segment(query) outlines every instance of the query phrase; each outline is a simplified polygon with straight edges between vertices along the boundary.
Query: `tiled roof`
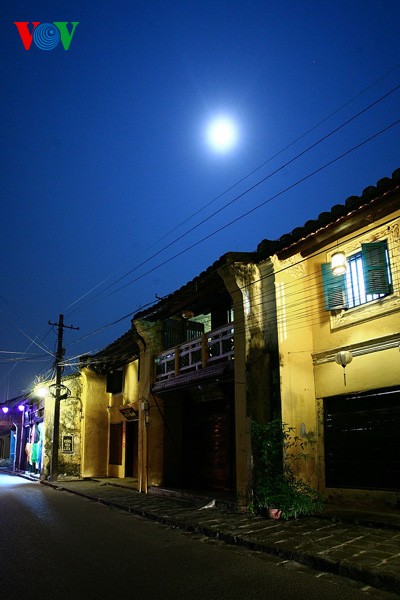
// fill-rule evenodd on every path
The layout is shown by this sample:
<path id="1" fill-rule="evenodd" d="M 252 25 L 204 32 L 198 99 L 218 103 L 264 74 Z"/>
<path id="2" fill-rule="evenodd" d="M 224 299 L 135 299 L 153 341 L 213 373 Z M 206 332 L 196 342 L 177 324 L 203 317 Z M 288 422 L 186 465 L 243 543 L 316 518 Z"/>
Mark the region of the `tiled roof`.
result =
<path id="1" fill-rule="evenodd" d="M 322 213 L 314 220 L 307 221 L 302 227 L 298 227 L 276 240 L 263 240 L 258 246 L 256 252 L 229 252 L 223 255 L 205 270 L 186 284 L 160 300 L 151 307 L 134 315 L 133 319 L 162 319 L 189 306 L 193 307 L 195 300 L 205 294 L 216 293 L 224 288 L 221 281 L 218 271 L 223 265 L 235 262 L 256 263 L 267 258 L 276 253 L 289 252 L 300 244 L 306 241 L 312 244 L 322 243 L 318 237 L 321 231 L 326 231 L 334 227 L 340 222 L 368 207 L 383 201 L 390 200 L 394 192 L 400 191 L 400 168 L 394 171 L 391 178 L 382 178 L 376 185 L 365 188 L 360 196 L 351 196 L 342 204 L 336 204 L 328 211 Z M 136 342 L 137 334 L 133 328 L 120 338 L 92 357 L 86 357 L 89 366 L 91 360 L 101 363 L 104 358 L 103 367 L 107 363 L 122 361 L 128 362 L 127 358 L 133 358 L 138 350 Z"/>
<path id="2" fill-rule="evenodd" d="M 264 240 L 259 244 L 257 249 L 260 259 L 267 258 L 274 253 L 278 253 L 291 247 L 308 238 L 310 238 L 322 230 L 334 225 L 345 218 L 385 198 L 388 198 L 391 193 L 400 190 L 400 168 L 393 172 L 392 178 L 384 178 L 378 181 L 376 185 L 365 188 L 360 196 L 349 196 L 343 204 L 337 204 L 333 206 L 329 212 L 324 212 L 319 215 L 317 219 L 307 221 L 304 226 L 295 228 L 289 233 L 283 235 L 277 240 Z"/>
<path id="3" fill-rule="evenodd" d="M 155 319 L 164 318 L 164 312 L 172 314 L 183 310 L 188 307 L 193 308 L 195 302 L 200 300 L 201 292 L 206 294 L 215 293 L 225 289 L 222 283 L 222 280 L 218 273 L 218 269 L 224 265 L 236 262 L 250 263 L 256 261 L 257 253 L 249 252 L 228 252 L 222 256 L 205 270 L 193 279 L 181 287 L 162 299 L 152 307 L 143 311 L 139 312 L 134 315 L 133 320 L 142 318 Z"/>
<path id="4" fill-rule="evenodd" d="M 132 328 L 119 338 L 97 353 L 92 355 L 81 356 L 81 366 L 90 368 L 99 373 L 105 373 L 111 369 L 121 367 L 139 356 L 139 349 L 137 344 L 138 336 L 136 329 Z"/>
<path id="5" fill-rule="evenodd" d="M 304 226 L 295 228 L 289 233 L 282 235 L 278 240 L 264 240 L 257 246 L 257 252 L 228 252 L 222 256 L 204 271 L 193 279 L 161 300 L 152 307 L 135 314 L 134 319 L 147 318 L 163 318 L 167 312 L 178 311 L 184 307 L 186 301 L 193 306 L 193 293 L 205 285 L 212 291 L 214 281 L 216 286 L 220 287 L 221 281 L 217 272 L 222 265 L 232 262 L 258 262 L 272 255 L 283 251 L 307 239 L 312 241 L 312 237 L 322 230 L 325 230 L 363 208 L 372 204 L 400 187 L 400 168 L 392 173 L 392 178 L 383 178 L 374 186 L 367 187 L 360 196 L 351 196 L 342 204 L 335 204 L 330 211 L 321 213 L 317 219 L 307 221 Z"/>

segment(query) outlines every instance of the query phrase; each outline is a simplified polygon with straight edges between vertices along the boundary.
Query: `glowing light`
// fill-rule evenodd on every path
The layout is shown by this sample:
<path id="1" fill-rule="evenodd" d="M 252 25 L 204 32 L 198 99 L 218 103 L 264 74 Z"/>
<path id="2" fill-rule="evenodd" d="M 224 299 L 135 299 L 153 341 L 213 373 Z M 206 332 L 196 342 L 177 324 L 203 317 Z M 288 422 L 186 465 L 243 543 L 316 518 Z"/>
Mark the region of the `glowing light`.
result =
<path id="1" fill-rule="evenodd" d="M 331 260 L 331 265 L 332 271 L 334 275 L 340 275 L 344 274 L 347 270 L 347 262 L 345 254 L 342 252 L 337 252 L 332 255 Z"/>
<path id="2" fill-rule="evenodd" d="M 4 412 L 5 414 L 8 413 L 9 409 L 7 406 L 6 406 L 2 407 L 3 414 Z"/>
<path id="3" fill-rule="evenodd" d="M 42 386 L 43 387 L 37 387 L 35 390 L 36 393 L 38 397 L 43 398 L 44 398 L 47 396 L 48 390 L 47 388 Z"/>
<path id="4" fill-rule="evenodd" d="M 20 404 L 18 407 L 18 409 L 20 412 L 24 411 L 24 405 Z"/>
<path id="5" fill-rule="evenodd" d="M 234 123 L 229 117 L 219 117 L 209 124 L 207 131 L 207 139 L 210 145 L 216 150 L 222 152 L 228 151 L 230 149 L 236 144 L 238 134 L 236 125 Z"/>

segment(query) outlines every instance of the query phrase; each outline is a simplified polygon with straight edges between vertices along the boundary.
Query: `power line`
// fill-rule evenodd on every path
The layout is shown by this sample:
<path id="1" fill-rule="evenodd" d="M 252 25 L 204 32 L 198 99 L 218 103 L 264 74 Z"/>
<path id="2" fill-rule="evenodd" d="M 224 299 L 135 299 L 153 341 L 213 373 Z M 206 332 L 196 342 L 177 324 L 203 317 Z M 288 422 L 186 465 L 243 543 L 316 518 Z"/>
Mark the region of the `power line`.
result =
<path id="1" fill-rule="evenodd" d="M 36 340 L 32 338 L 13 321 L 5 312 L 1 307 L 0 310 L 4 315 L 9 322 L 23 335 L 33 344 L 35 345 L 48 354 L 52 353 L 46 348 L 39 344 Z M 1 299 L 5 302 L 7 301 L 1 295 Z"/>
<path id="2" fill-rule="evenodd" d="M 68 313 L 70 315 L 93 301 L 130 274 L 146 264 L 151 260 L 182 239 L 226 208 L 263 183 L 268 179 L 289 165 L 347 125 L 393 93 L 398 90 L 400 86 L 395 87 L 373 102 L 336 128 L 321 138 L 304 150 L 242 193 L 175 239 L 138 265 L 128 271 L 75 310 Z M 399 68 L 400 64 L 376 81 L 314 126 L 262 164 L 196 212 L 166 235 L 162 236 L 156 243 L 148 247 L 146 251 L 153 247 L 158 243 L 192 218 L 201 212 L 221 197 L 230 191 L 257 171 L 282 153 L 341 110 L 372 87 L 377 83 Z M 66 310 L 77 303 L 108 280 L 111 275 L 67 306 Z"/>
<path id="3" fill-rule="evenodd" d="M 361 145 L 366 143 L 378 135 L 383 131 L 385 131 L 389 128 L 400 122 L 400 119 L 380 132 L 378 132 L 371 137 L 365 140 L 359 144 L 355 146 L 342 155 L 331 161 L 327 163 L 315 171 L 309 174 L 291 186 L 292 187 L 296 185 L 311 176 L 336 160 L 338 160 L 343 156 L 347 154 L 357 148 Z M 92 336 L 109 327 L 116 323 L 120 322 L 125 319 L 134 315 L 138 311 L 134 311 L 106 325 L 101 327 L 77 340 L 70 343 L 71 344 L 75 343 Z M 277 274 L 289 269 L 293 266 L 289 265 L 281 268 L 273 273 L 264 276 L 257 280 L 253 281 L 249 284 L 244 285 L 241 289 L 243 290 L 247 287 L 255 285 L 260 283 L 264 279 L 269 277 L 273 277 Z M 263 303 L 271 300 L 275 298 L 275 292 L 273 288 L 271 288 L 270 296 L 264 291 L 261 293 L 263 298 L 264 298 Z M 333 249 L 334 245 L 329 249 L 324 249 L 314 253 L 310 256 L 314 258 L 328 251 Z M 375 227 L 374 227 L 369 230 L 370 232 L 379 227 L 379 228 L 383 227 L 391 222 L 391 220 L 387 220 L 386 222 L 381 223 Z M 353 237 L 350 237 L 347 241 L 355 240 L 359 235 L 357 232 Z M 307 277 L 319 277 L 319 273 L 314 272 L 312 275 L 307 275 Z M 306 259 L 304 258 L 297 263 L 300 264 L 306 261 L 309 257 Z M 393 266 L 392 275 L 396 275 L 396 271 Z M 144 306 L 150 306 L 155 303 L 152 302 Z M 280 194 L 285 192 L 287 190 L 282 190 Z M 322 287 L 321 289 L 321 298 L 322 296 Z M 257 209 L 257 207 L 251 211 L 250 212 Z M 292 285 L 294 286 L 297 284 L 293 283 Z M 268 200 L 264 201 L 268 203 Z M 229 224 L 225 225 L 229 227 Z M 211 236 L 207 236 L 205 239 Z M 200 240 L 199 243 L 204 240 Z M 395 255 L 393 258 L 396 259 Z M 172 260 L 173 256 L 170 260 Z"/>
<path id="4" fill-rule="evenodd" d="M 107 296 L 108 297 L 114 294 L 128 286 L 134 283 L 168 263 L 191 250 L 202 243 L 213 237 L 222 231 L 258 210 L 268 203 L 284 194 L 333 164 L 361 147 L 400 123 L 400 118 L 379 131 L 365 139 L 343 153 L 319 167 L 277 193 L 271 196 L 251 209 L 240 215 L 184 249 L 176 254 L 153 267 L 137 277 L 116 289 Z"/>
<path id="5" fill-rule="evenodd" d="M 133 316 L 138 311 L 150 306 L 156 302 L 153 301 L 141 306 L 140 309 L 136 309 L 119 318 L 114 321 L 109 323 L 78 339 L 73 341 L 66 345 L 67 346 L 81 341 L 98 333 L 103 330 L 119 323 L 128 318 Z"/>

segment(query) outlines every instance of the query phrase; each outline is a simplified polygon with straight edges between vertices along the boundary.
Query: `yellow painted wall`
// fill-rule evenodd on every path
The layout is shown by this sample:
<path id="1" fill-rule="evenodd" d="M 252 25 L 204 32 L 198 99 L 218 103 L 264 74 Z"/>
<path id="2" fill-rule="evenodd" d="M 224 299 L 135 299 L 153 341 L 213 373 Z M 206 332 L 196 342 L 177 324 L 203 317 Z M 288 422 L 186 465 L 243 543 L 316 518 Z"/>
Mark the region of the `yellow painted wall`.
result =
<path id="1" fill-rule="evenodd" d="M 138 375 L 139 361 L 135 360 L 127 365 L 124 370 L 124 393 L 123 404 L 131 403 L 138 401 L 139 388 Z"/>
<path id="2" fill-rule="evenodd" d="M 105 377 L 97 375 L 88 369 L 82 369 L 82 378 L 83 424 L 83 449 L 82 472 L 82 477 L 107 476 L 108 457 L 109 415 L 107 409 L 109 398 L 105 391 Z"/>
<path id="3" fill-rule="evenodd" d="M 400 263 L 400 242 L 399 238 L 400 218 L 400 211 L 396 212 L 388 224 L 388 218 L 371 223 L 369 227 L 363 229 L 357 234 L 338 240 L 338 247 L 348 254 L 354 253 L 361 248 L 361 243 L 375 241 L 379 239 L 388 239 L 391 269 L 393 281 L 393 294 L 385 298 L 345 311 L 339 311 L 336 315 L 324 310 L 321 286 L 319 296 L 319 314 L 313 325 L 314 352 L 317 359 L 321 353 L 329 351 L 335 353 L 344 348 L 354 348 L 366 341 L 378 341 L 382 338 L 400 331 L 400 283 L 399 279 Z M 346 368 L 347 387 L 344 386 L 342 367 L 333 362 L 327 362 L 315 366 L 316 397 L 321 398 L 334 395 L 368 390 L 400 384 L 400 369 L 399 352 L 389 349 L 360 356 L 356 356 Z M 316 275 L 316 280 L 322 287 L 322 279 L 319 272 L 321 263 L 329 261 L 333 249 L 328 247 L 322 250 L 321 254 L 308 261 Z"/>
<path id="4" fill-rule="evenodd" d="M 251 424 L 252 419 L 261 423 L 271 419 L 276 411 L 272 398 L 271 365 L 271 346 L 276 346 L 275 329 L 271 327 L 271 322 L 275 323 L 275 307 L 273 281 L 269 286 L 268 297 L 264 292 L 264 283 L 270 270 L 270 265 L 243 264 L 238 262 L 223 266 L 219 272 L 232 298 L 234 314 L 234 325 L 235 415 L 236 484 L 237 498 L 240 504 L 247 505 L 251 496 L 252 473 Z"/>
<path id="5" fill-rule="evenodd" d="M 63 384 L 67 386 L 71 393 L 71 396 L 60 402 L 60 423 L 59 432 L 61 449 L 59 453 L 59 462 L 58 467 L 60 475 L 64 475 L 76 477 L 80 477 L 81 473 L 82 447 L 82 425 L 83 421 L 82 417 L 81 386 L 81 382 L 80 377 L 70 377 L 72 378 L 63 380 Z M 62 443 L 63 435 L 73 435 L 73 454 L 68 454 L 63 451 Z"/>
<path id="6" fill-rule="evenodd" d="M 400 385 L 400 353 L 398 348 L 391 348 L 391 349 L 355 357 L 352 361 L 346 368 L 346 386 L 344 385 L 343 368 L 339 365 L 333 362 L 315 366 L 315 378 L 318 397 L 322 398 L 336 395 L 347 394 Z"/>
<path id="7" fill-rule="evenodd" d="M 300 475 L 309 483 L 316 487 L 318 483 L 317 473 L 316 434 L 316 414 L 315 391 L 312 361 L 312 354 L 314 346 L 313 335 L 313 324 L 317 302 L 314 296 L 315 290 L 309 287 L 314 278 L 310 274 L 310 265 L 298 254 L 287 260 L 279 261 L 275 256 L 273 260 L 275 275 L 275 288 L 277 311 L 277 322 L 280 366 L 280 381 L 282 421 L 290 427 L 294 427 L 294 435 L 302 434 L 310 443 L 307 449 L 310 459 L 301 465 L 296 465 Z M 266 294 L 270 293 L 269 281 L 266 281 Z"/>
<path id="8" fill-rule="evenodd" d="M 82 472 L 82 458 L 83 454 L 82 449 L 83 427 L 81 393 L 81 379 L 78 375 L 62 379 L 62 384 L 66 386 L 70 393 L 70 397 L 60 400 L 59 431 L 59 438 L 58 467 L 59 477 L 80 477 Z M 43 461 L 41 473 L 41 478 L 46 479 L 50 474 L 54 417 L 55 398 L 49 390 L 49 386 L 54 385 L 54 380 L 42 382 L 40 386 L 49 391 L 42 399 L 38 401 L 38 405 L 44 407 L 44 434 Z M 63 453 L 62 441 L 64 435 L 73 435 L 73 454 Z"/>
<path id="9" fill-rule="evenodd" d="M 300 433 L 300 429 L 308 435 L 313 434 L 318 440 L 310 463 L 303 465 L 302 472 L 305 478 L 325 492 L 323 485 L 323 447 L 322 398 L 336 395 L 385 387 L 400 385 L 400 354 L 398 348 L 384 350 L 355 357 L 346 369 L 347 386 L 344 386 L 343 368 L 332 361 L 332 356 L 341 349 L 352 347 L 400 332 L 400 287 L 399 282 L 400 260 L 400 242 L 399 238 L 400 210 L 389 221 L 388 217 L 375 223 L 372 218 L 370 225 L 360 230 L 357 234 L 337 239 L 337 245 L 325 247 L 313 256 L 304 260 L 300 254 L 283 261 L 274 258 L 280 361 L 280 377 L 283 421 L 296 428 L 296 433 Z M 388 239 L 394 288 L 394 293 L 389 297 L 352 309 L 333 313 L 324 309 L 321 269 L 321 263 L 329 262 L 332 251 L 342 248 L 348 255 L 359 251 L 361 243 L 374 241 L 384 238 Z M 347 494 L 341 490 L 341 497 Z"/>
<path id="10" fill-rule="evenodd" d="M 108 405 L 109 423 L 123 423 L 122 457 L 120 465 L 108 464 L 108 476 L 121 478 L 125 477 L 126 439 L 126 419 L 121 413 L 119 409 L 128 404 L 134 404 L 136 410 L 139 410 L 139 393 L 138 370 L 139 361 L 135 360 L 124 367 L 123 392 L 116 394 L 105 394 L 108 398 Z"/>

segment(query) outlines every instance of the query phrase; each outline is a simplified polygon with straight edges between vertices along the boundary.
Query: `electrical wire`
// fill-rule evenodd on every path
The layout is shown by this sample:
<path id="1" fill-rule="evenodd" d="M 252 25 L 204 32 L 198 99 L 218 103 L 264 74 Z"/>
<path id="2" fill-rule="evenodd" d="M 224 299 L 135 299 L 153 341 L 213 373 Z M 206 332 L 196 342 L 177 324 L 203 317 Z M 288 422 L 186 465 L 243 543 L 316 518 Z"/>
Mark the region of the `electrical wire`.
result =
<path id="1" fill-rule="evenodd" d="M 320 320 L 320 304 L 323 298 L 322 284 L 319 271 L 314 271 L 304 276 L 309 282 L 308 288 L 304 289 L 301 300 L 296 300 L 296 304 L 291 304 L 287 301 L 292 296 L 298 299 L 298 288 L 299 281 L 294 281 L 286 285 L 286 311 L 292 311 L 290 316 L 291 324 L 293 326 L 293 319 L 296 314 L 293 309 L 297 309 L 297 315 L 300 320 L 297 328 L 309 327 L 309 323 L 304 326 L 304 320 L 306 316 L 317 316 Z M 281 274 L 293 268 L 293 264 L 281 267 L 273 272 L 254 280 L 249 284 L 245 284 L 239 288 L 242 292 L 253 286 L 263 284 L 263 288 L 258 297 L 262 299 L 257 303 L 257 296 L 253 296 L 252 303 L 253 307 L 268 305 L 276 300 L 275 292 L 274 279 L 277 275 Z M 318 251 L 305 258 L 303 258 L 296 263 L 296 267 L 306 262 L 307 260 L 314 259 L 334 249 L 337 245 L 333 245 Z M 392 253 L 393 264 L 391 267 L 392 276 L 397 277 L 400 273 L 400 268 L 396 270 L 395 265 L 399 255 Z M 389 219 L 369 229 L 369 233 L 387 226 L 393 219 Z M 276 320 L 277 324 L 284 321 L 288 327 L 288 317 L 286 313 L 284 316 L 277 315 Z M 71 342 L 71 344 L 91 336 L 102 330 L 110 325 L 110 324 L 86 335 L 78 340 Z M 314 312 L 306 312 L 300 307 L 304 304 L 309 310 L 310 304 L 316 302 L 317 306 L 311 310 Z M 358 232 L 351 237 L 347 239 L 347 243 L 360 237 Z M 271 277 L 271 282 L 270 291 L 266 290 L 267 285 L 264 281 Z M 318 292 L 315 295 L 315 280 L 319 281 L 317 288 Z M 305 295 L 306 290 L 311 292 L 310 298 Z M 246 320 L 247 325 L 251 325 L 251 319 Z M 237 332 L 239 331 L 236 324 L 235 328 Z M 107 357 L 103 356 L 101 362 Z M 129 313 L 130 316 L 135 313 Z"/>
<path id="2" fill-rule="evenodd" d="M 369 110 L 400 89 L 400 85 L 397 85 L 388 92 L 374 101 L 331 131 L 270 173 L 265 177 L 225 204 L 213 213 L 195 225 L 135 267 L 113 282 L 89 300 L 73 311 L 68 314 L 70 315 L 79 310 L 88 304 L 92 304 L 96 298 L 103 295 L 106 291 L 128 276 L 130 274 L 143 266 L 185 237 L 203 225 L 218 214 L 258 187 L 263 183 L 310 151 L 353 121 L 358 118 Z M 106 296 L 106 298 L 126 287 L 124 286 L 118 288 Z M 147 271 L 146 274 L 153 271 Z"/>
<path id="3" fill-rule="evenodd" d="M 113 291 L 111 295 L 130 285 L 134 282 L 157 269 L 215 235 L 266 204 L 304 181 L 365 144 L 399 123 L 399 121 L 396 121 L 368 138 L 317 169 L 313 171 L 290 186 L 259 204 L 205 237 L 136 278 Z M 161 252 L 187 235 L 241 197 L 262 183 L 267 179 L 332 135 L 359 116 L 381 101 L 389 95 L 398 90 L 400 86 L 396 86 L 386 94 L 372 103 L 361 111 L 313 144 L 272 173 L 228 203 L 198 224 L 164 248 L 112 284 L 113 285 L 141 266 L 142 266 Z M 82 340 L 124 320 L 137 312 L 133 311 L 106 325 L 101 327 L 79 339 L 72 343 Z M 53 356 L 51 352 L 41 346 L 12 321 L 11 321 L 15 327 L 33 343 L 50 355 Z M 153 304 L 149 302 L 147 306 Z"/>
<path id="4" fill-rule="evenodd" d="M 225 224 L 172 256 L 121 286 L 108 295 L 107 297 L 112 295 L 131 285 L 151 273 L 186 253 L 202 243 L 208 240 L 232 225 L 236 223 L 263 207 L 270 202 L 284 194 L 333 164 L 389 130 L 400 123 L 400 118 L 379 131 L 365 139 L 357 144 L 296 181 L 279 192 L 271 196 L 251 209 Z M 109 325 L 101 327 L 98 331 L 103 329 Z M 122 320 L 133 313 L 129 313 L 129 315 L 121 318 Z"/>
<path id="5" fill-rule="evenodd" d="M 32 338 L 24 331 L 6 314 L 4 310 L 0 307 L 0 310 L 9 322 L 23 335 L 33 344 L 35 345 L 48 354 L 52 353 L 46 348 L 39 344 L 36 340 Z M 6 302 L 3 296 L 1 296 L 1 299 L 5 302 Z"/>
<path id="6" fill-rule="evenodd" d="M 261 164 L 217 196 L 201 208 L 190 215 L 183 221 L 166 234 L 162 236 L 159 240 L 150 245 L 147 249 L 142 251 L 139 255 L 140 256 L 155 246 L 161 241 L 173 233 L 183 225 L 187 225 L 187 222 L 202 212 L 216 201 L 222 197 L 274 159 L 290 148 L 295 144 L 350 104 L 381 81 L 400 68 L 400 65 L 397 65 L 353 97 L 331 113 L 305 132 L 296 138 L 286 146 L 272 156 L 261 163 Z M 97 289 L 112 277 L 112 274 L 106 278 L 67 306 L 65 311 L 73 306 Z M 143 263 L 135 267 L 119 278 L 101 292 L 101 294 L 147 262 L 159 254 L 165 248 Z M 98 295 L 96 293 L 95 299 Z"/>

